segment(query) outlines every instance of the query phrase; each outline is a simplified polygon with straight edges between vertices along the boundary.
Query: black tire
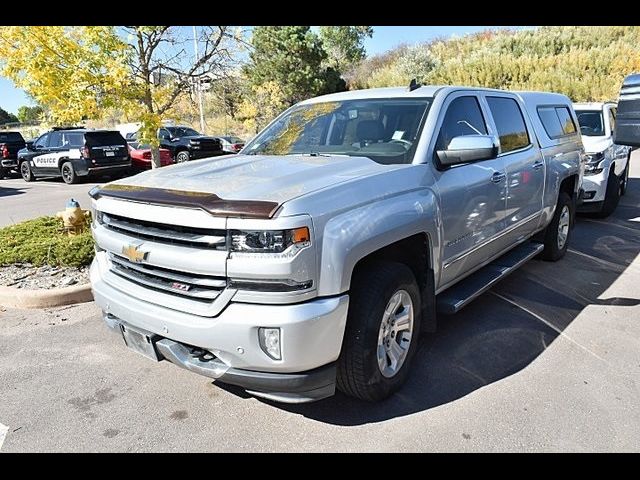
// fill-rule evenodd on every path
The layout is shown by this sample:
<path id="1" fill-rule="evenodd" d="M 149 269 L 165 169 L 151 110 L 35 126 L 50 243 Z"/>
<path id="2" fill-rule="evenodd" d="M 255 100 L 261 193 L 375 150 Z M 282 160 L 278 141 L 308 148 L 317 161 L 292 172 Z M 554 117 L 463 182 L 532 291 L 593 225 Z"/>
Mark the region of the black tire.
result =
<path id="1" fill-rule="evenodd" d="M 406 265 L 390 262 L 371 263 L 359 269 L 353 275 L 347 322 L 340 356 L 337 363 L 337 387 L 347 395 L 366 401 L 378 401 L 388 397 L 401 388 L 409 373 L 411 362 L 419 344 L 421 316 L 421 302 L 419 289 L 412 271 Z M 390 377 L 384 376 L 378 364 L 377 350 L 378 346 L 378 337 L 382 323 L 384 311 L 393 295 L 403 289 L 411 299 L 414 317 L 411 338 L 404 361 L 394 375 Z"/>
<path id="2" fill-rule="evenodd" d="M 7 177 L 8 175 L 8 169 L 7 171 L 4 167 L 0 167 L 0 180 L 4 179 L 6 175 Z"/>
<path id="3" fill-rule="evenodd" d="M 569 245 L 575 217 L 575 203 L 571 197 L 565 192 L 560 192 L 554 215 L 550 223 L 546 228 L 544 232 L 544 249 L 541 255 L 542 259 L 549 261 L 556 261 L 560 259 L 564 256 Z M 559 240 L 560 234 L 560 222 L 566 207 L 569 215 L 568 228 L 564 242 L 561 246 Z"/>
<path id="4" fill-rule="evenodd" d="M 29 162 L 26 160 L 20 163 L 20 172 L 23 179 L 27 182 L 31 182 L 35 180 L 35 177 L 30 167 Z"/>
<path id="5" fill-rule="evenodd" d="M 605 218 L 611 215 L 617 207 L 620 199 L 621 189 L 621 182 L 619 178 L 615 173 L 612 166 L 607 182 L 605 197 L 601 211 L 596 213 L 595 217 Z"/>
<path id="6" fill-rule="evenodd" d="M 190 160 L 190 156 L 188 151 L 184 150 L 177 152 L 175 159 L 175 163 L 182 163 L 187 162 Z"/>
<path id="7" fill-rule="evenodd" d="M 630 162 L 630 153 L 627 159 L 627 164 L 623 173 L 623 178 L 622 183 L 620 189 L 620 196 L 626 195 L 625 194 L 627 189 L 629 176 Z"/>
<path id="8" fill-rule="evenodd" d="M 73 166 L 72 162 L 67 161 L 62 164 L 61 169 L 61 173 L 63 181 L 67 184 L 74 184 L 78 183 L 78 177 Z"/>

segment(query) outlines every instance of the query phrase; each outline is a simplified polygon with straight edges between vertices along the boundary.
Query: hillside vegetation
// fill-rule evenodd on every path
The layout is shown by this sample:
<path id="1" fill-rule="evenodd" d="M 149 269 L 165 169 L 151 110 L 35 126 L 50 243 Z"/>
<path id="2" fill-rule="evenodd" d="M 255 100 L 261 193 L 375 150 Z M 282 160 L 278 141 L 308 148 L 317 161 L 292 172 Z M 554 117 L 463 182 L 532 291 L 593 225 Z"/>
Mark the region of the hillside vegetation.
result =
<path id="1" fill-rule="evenodd" d="M 552 91 L 567 94 L 573 101 L 596 101 L 616 99 L 622 80 L 627 74 L 640 71 L 640 27 L 634 26 L 566 26 L 562 27 L 547 27 L 518 31 L 487 31 L 472 35 L 411 46 L 401 46 L 384 54 L 368 58 L 352 71 L 348 78 L 350 88 L 365 88 L 407 85 L 413 77 L 423 84 L 445 84 L 478 86 L 496 88 Z"/>

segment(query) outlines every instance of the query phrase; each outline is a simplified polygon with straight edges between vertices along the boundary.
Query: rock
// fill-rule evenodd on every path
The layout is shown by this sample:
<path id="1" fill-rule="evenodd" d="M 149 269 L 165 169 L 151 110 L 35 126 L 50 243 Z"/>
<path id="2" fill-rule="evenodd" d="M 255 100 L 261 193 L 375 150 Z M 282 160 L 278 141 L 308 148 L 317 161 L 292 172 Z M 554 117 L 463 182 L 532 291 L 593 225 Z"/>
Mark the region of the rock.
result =
<path id="1" fill-rule="evenodd" d="M 61 285 L 66 286 L 77 284 L 78 282 L 76 279 L 72 278 L 68 277 L 70 278 L 67 278 L 61 282 Z"/>

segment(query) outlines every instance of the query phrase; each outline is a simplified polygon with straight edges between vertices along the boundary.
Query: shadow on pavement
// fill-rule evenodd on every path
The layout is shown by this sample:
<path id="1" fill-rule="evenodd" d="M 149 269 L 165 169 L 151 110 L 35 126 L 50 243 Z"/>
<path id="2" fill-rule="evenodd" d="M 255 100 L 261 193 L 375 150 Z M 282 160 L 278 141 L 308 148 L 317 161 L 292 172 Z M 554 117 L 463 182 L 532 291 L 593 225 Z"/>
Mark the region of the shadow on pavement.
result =
<path id="1" fill-rule="evenodd" d="M 5 197 L 23 194 L 26 193 L 25 190 L 19 188 L 2 186 L 2 180 L 0 180 L 0 197 Z"/>
<path id="2" fill-rule="evenodd" d="M 635 298 L 599 298 L 620 275 L 640 252 L 640 222 L 630 220 L 640 216 L 640 179 L 630 178 L 628 192 L 621 200 L 619 207 L 610 218 L 596 222 L 579 218 L 572 235 L 570 250 L 562 260 L 556 263 L 533 260 L 456 315 L 439 317 L 438 332 L 424 337 L 413 363 L 410 378 L 402 389 L 388 400 L 375 404 L 358 401 L 337 392 L 334 397 L 313 404 L 288 405 L 261 400 L 278 408 L 326 423 L 348 426 L 367 424 L 407 415 L 443 405 L 465 396 L 484 386 L 498 381 L 523 369 L 539 356 L 587 305 L 636 306 L 640 300 Z M 231 387 L 224 387 L 244 397 L 245 393 Z"/>

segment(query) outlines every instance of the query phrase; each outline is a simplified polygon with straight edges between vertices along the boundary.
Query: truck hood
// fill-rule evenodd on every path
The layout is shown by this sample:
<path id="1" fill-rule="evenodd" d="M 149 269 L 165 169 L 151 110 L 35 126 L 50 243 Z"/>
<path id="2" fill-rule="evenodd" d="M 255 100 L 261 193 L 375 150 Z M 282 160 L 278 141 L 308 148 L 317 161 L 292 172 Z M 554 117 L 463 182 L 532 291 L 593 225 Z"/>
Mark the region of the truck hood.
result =
<path id="1" fill-rule="evenodd" d="M 603 136 L 588 136 L 582 135 L 582 140 L 586 153 L 596 153 L 601 152 L 605 150 L 612 145 L 612 141 L 611 137 Z"/>
<path id="2" fill-rule="evenodd" d="M 297 197 L 356 178 L 401 168 L 407 165 L 381 165 L 365 157 L 329 156 L 321 156 L 317 157 L 293 155 L 280 156 L 260 155 L 234 155 L 193 161 L 152 170 L 111 183 L 111 185 L 123 185 L 214 194 L 225 200 L 249 200 L 274 202 L 280 204 Z"/>

